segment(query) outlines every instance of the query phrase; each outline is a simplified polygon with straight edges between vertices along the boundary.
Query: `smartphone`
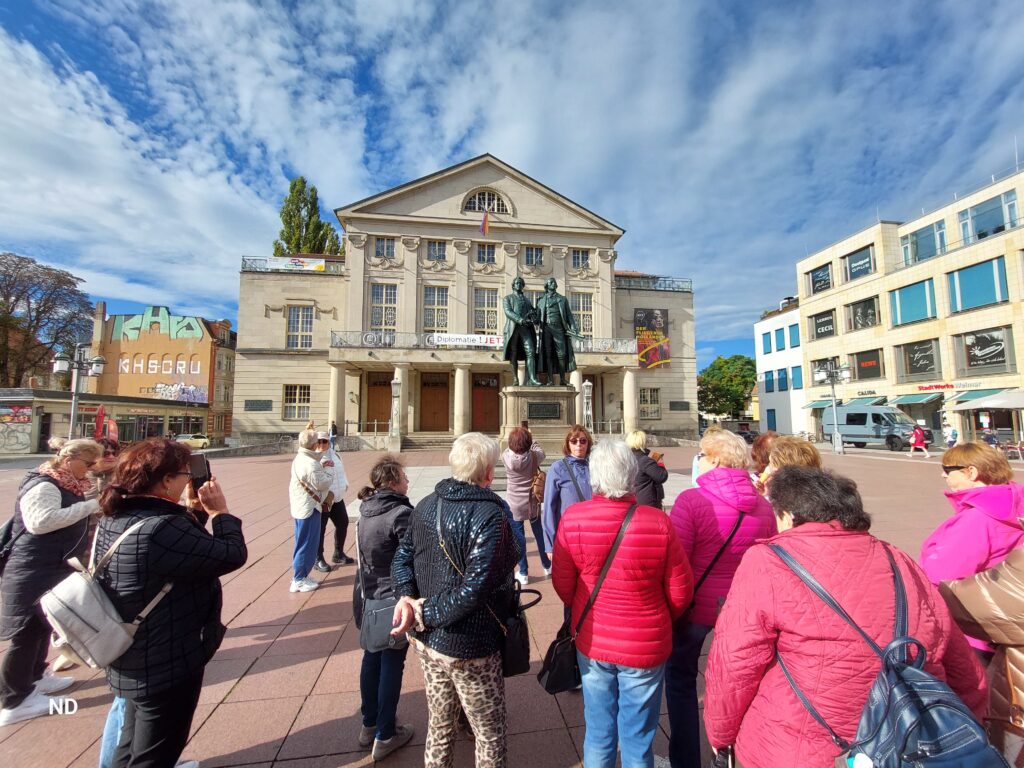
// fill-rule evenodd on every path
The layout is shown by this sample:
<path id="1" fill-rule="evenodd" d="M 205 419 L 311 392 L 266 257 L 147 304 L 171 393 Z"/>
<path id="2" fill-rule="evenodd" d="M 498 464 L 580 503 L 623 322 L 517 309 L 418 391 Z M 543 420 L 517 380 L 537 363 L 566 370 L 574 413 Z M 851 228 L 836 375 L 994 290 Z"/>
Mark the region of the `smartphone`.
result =
<path id="1" fill-rule="evenodd" d="M 194 491 L 198 494 L 199 488 L 209 480 L 211 476 L 210 463 L 204 454 L 191 454 L 189 468 L 191 475 L 191 483 Z"/>

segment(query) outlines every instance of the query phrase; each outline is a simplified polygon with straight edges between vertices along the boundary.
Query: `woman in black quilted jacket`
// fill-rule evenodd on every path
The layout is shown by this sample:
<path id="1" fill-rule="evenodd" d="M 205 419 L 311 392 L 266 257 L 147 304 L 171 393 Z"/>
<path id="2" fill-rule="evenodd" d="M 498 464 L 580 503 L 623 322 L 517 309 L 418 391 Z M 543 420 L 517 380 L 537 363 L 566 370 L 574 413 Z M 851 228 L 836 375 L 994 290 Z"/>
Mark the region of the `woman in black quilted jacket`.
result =
<path id="1" fill-rule="evenodd" d="M 459 709 L 464 709 L 475 737 L 477 768 L 506 766 L 506 725 L 500 642 L 513 591 L 513 568 L 521 555 L 499 497 L 489 489 L 499 453 L 497 442 L 481 433 L 468 433 L 455 440 L 449 458 L 453 477 L 442 481 L 414 510 L 411 525 L 394 558 L 392 572 L 395 594 L 401 598 L 395 612 L 395 634 L 410 630 L 410 642 L 423 668 L 429 714 L 424 760 L 426 768 L 443 768 L 452 764 Z"/>
<path id="2" fill-rule="evenodd" d="M 140 625 L 131 648 L 107 668 L 107 680 L 116 695 L 127 700 L 124 723 L 112 764 L 137 768 L 174 768 L 185 745 L 202 685 L 205 666 L 219 646 L 225 632 L 221 620 L 222 595 L 219 577 L 241 567 L 248 557 L 239 519 L 228 513 L 224 495 L 214 477 L 199 489 L 198 499 L 191 493 L 188 446 L 167 439 L 155 438 L 133 445 L 121 454 L 112 481 L 100 495 L 103 518 L 98 526 L 96 550 L 104 553 L 124 531 L 139 521 L 146 521 L 121 544 L 99 578 L 125 622 L 132 621 L 168 582 L 172 587 Z M 187 507 L 178 503 L 188 488 Z M 213 534 L 203 528 L 209 517 Z"/>

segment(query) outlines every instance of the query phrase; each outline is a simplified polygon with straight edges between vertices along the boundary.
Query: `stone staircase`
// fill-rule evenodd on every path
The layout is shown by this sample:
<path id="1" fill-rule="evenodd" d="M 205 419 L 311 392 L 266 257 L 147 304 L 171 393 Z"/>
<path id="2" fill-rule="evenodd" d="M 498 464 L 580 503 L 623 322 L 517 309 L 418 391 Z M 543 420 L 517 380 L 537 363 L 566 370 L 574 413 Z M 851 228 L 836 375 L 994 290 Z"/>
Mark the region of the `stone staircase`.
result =
<path id="1" fill-rule="evenodd" d="M 452 433 L 442 432 L 415 432 L 417 433 L 403 435 L 401 447 L 403 451 L 418 450 L 450 450 L 455 437 Z"/>

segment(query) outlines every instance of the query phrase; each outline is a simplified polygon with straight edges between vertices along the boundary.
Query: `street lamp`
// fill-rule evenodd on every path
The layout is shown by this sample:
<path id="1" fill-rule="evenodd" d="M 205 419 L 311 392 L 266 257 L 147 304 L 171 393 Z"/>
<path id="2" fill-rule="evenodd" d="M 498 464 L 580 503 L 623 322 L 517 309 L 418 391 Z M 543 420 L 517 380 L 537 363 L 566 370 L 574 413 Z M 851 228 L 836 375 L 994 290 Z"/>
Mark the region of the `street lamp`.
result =
<path id="1" fill-rule="evenodd" d="M 841 433 L 838 428 L 838 418 L 835 386 L 837 382 L 848 382 L 852 376 L 849 366 L 836 367 L 830 363 L 815 369 L 813 376 L 815 382 L 821 384 L 828 383 L 831 387 L 831 396 L 833 415 L 832 433 L 831 438 L 834 454 L 845 454 Z"/>
<path id="2" fill-rule="evenodd" d="M 88 341 L 75 344 L 75 352 L 73 358 L 63 353 L 56 355 L 53 362 L 53 373 L 63 374 L 72 371 L 72 391 L 71 424 L 69 430 L 69 439 L 74 439 L 77 418 L 80 374 L 96 377 L 102 375 L 106 362 L 102 355 L 87 359 L 87 351 L 91 345 Z"/>
<path id="3" fill-rule="evenodd" d="M 402 383 L 397 377 L 392 379 L 391 383 L 392 399 L 390 434 L 391 438 L 400 439 L 400 433 L 401 429 L 400 424 L 400 399 L 402 387 Z"/>
<path id="4" fill-rule="evenodd" d="M 593 418 L 593 382 L 586 380 L 582 383 L 583 403 L 584 427 L 593 433 L 594 429 Z"/>

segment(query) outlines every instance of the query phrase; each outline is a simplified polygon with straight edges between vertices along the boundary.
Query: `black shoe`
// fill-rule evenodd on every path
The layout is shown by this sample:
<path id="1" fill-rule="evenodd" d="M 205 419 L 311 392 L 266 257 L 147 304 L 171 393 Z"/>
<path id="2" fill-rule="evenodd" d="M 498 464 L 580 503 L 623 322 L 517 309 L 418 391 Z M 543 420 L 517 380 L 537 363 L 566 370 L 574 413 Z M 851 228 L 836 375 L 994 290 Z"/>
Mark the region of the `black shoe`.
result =
<path id="1" fill-rule="evenodd" d="M 338 550 L 335 550 L 332 556 L 332 563 L 338 564 L 343 562 L 344 556 L 342 552 Z"/>
<path id="2" fill-rule="evenodd" d="M 332 567 L 326 563 L 326 561 L 322 559 L 318 559 L 314 565 L 314 569 L 321 572 L 332 572 Z"/>
<path id="3" fill-rule="evenodd" d="M 348 556 L 343 555 L 339 562 L 342 565 L 353 565 L 356 561 L 352 558 Z"/>

